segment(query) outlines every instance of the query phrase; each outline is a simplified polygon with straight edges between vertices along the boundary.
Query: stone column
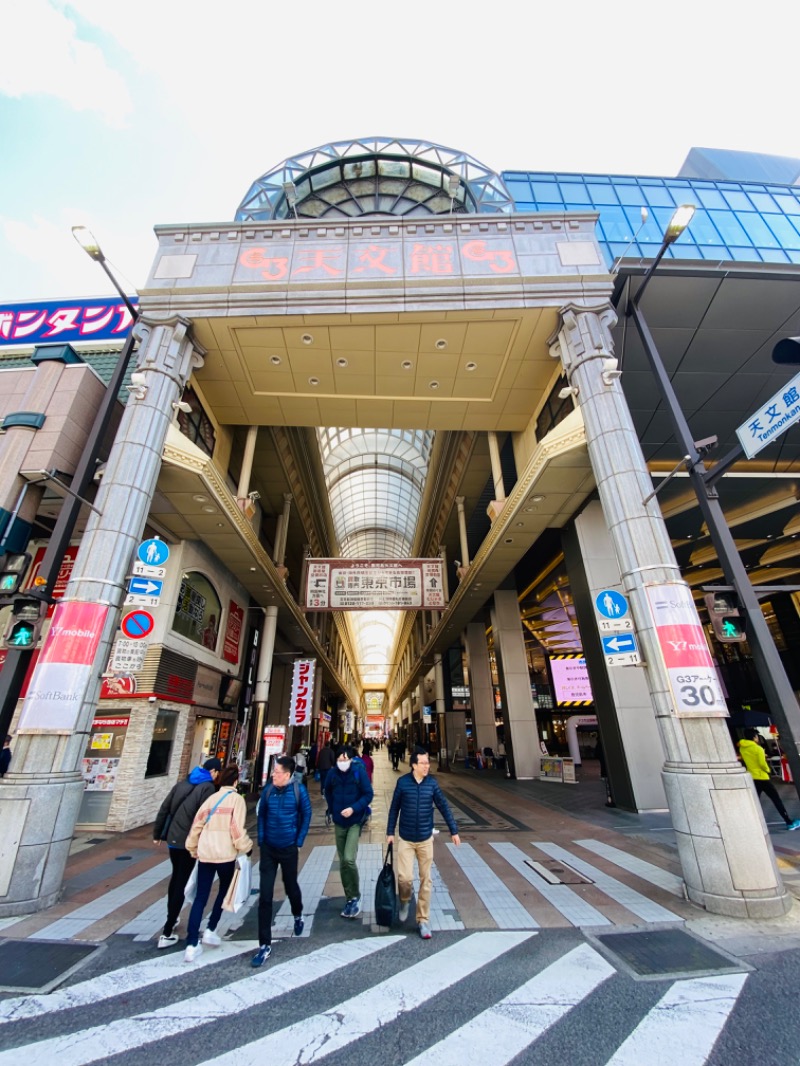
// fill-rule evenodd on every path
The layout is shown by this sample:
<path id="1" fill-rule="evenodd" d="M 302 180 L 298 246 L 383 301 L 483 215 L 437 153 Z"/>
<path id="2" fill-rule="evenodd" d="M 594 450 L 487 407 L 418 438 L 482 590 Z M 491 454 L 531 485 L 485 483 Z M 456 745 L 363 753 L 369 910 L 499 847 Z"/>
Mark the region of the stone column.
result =
<path id="1" fill-rule="evenodd" d="M 540 777 L 540 747 L 539 734 L 531 689 L 530 673 L 525 648 L 525 634 L 521 620 L 518 596 L 515 590 L 499 590 L 494 593 L 494 606 L 492 618 L 497 664 L 504 704 L 504 716 L 510 736 L 506 736 L 505 743 L 517 779 L 534 779 Z"/>
<path id="2" fill-rule="evenodd" d="M 247 432 L 237 492 L 237 504 L 246 517 L 252 518 L 255 513 L 255 504 L 249 497 L 253 461 L 258 435 L 259 426 L 249 426 Z"/>
<path id="3" fill-rule="evenodd" d="M 459 495 L 456 499 L 460 546 L 462 558 L 456 564 L 456 572 L 459 582 L 463 579 L 470 565 L 469 551 L 465 512 L 465 497 Z"/>
<path id="4" fill-rule="evenodd" d="M 131 399 L 126 407 L 86 529 L 64 597 L 58 606 L 23 705 L 15 748 L 13 771 L 6 776 L 0 799 L 0 915 L 25 914 L 44 908 L 57 901 L 84 787 L 80 766 L 97 703 L 101 675 L 106 668 L 136 548 L 143 532 L 161 464 L 163 445 L 173 413 L 172 404 L 179 400 L 193 368 L 202 364 L 203 352 L 191 341 L 185 319 L 154 322 L 140 318 L 136 327 L 141 339 L 137 370 L 142 376 L 144 395 Z M 77 655 L 74 665 L 66 656 L 72 651 Z M 83 627 L 88 618 L 93 629 Z"/>
<path id="5" fill-rule="evenodd" d="M 617 318 L 609 304 L 589 308 L 572 304 L 562 308 L 560 326 L 550 339 L 551 353 L 561 361 L 584 418 L 588 449 L 605 518 L 619 564 L 623 588 L 629 599 L 652 702 L 666 756 L 662 777 L 676 835 L 681 864 L 689 898 L 714 913 L 745 917 L 772 917 L 786 913 L 792 902 L 780 879 L 764 819 L 749 775 L 736 759 L 724 718 L 707 716 L 679 717 L 673 702 L 670 681 L 647 596 L 647 585 L 684 585 L 680 602 L 691 601 L 691 594 L 682 579 L 656 499 L 643 502 L 652 492 L 652 484 L 616 370 L 610 331 Z"/>
<path id="6" fill-rule="evenodd" d="M 275 553 L 275 563 L 278 573 L 282 578 L 285 581 L 288 576 L 288 571 L 285 566 L 285 558 L 291 502 L 293 497 L 291 493 L 284 493 L 284 506 L 280 521 L 276 538 Z"/>
<path id="7" fill-rule="evenodd" d="M 468 623 L 466 630 L 466 644 L 469 668 L 472 717 L 475 750 L 480 751 L 487 746 L 495 749 L 497 741 L 494 695 L 486 636 L 486 626 L 482 623 Z M 464 746 L 466 752 L 466 737 L 464 737 Z"/>
<path id="8" fill-rule="evenodd" d="M 444 689 L 444 677 L 441 653 L 434 653 L 434 662 L 435 694 L 437 730 L 439 742 L 439 754 L 438 767 L 439 771 L 449 772 L 450 768 L 449 763 L 447 729 L 446 724 L 446 711 Z"/>
<path id="9" fill-rule="evenodd" d="M 491 431 L 487 433 L 494 486 L 495 499 L 488 505 L 487 514 L 493 523 L 503 507 L 506 499 L 499 446 L 496 433 Z"/>

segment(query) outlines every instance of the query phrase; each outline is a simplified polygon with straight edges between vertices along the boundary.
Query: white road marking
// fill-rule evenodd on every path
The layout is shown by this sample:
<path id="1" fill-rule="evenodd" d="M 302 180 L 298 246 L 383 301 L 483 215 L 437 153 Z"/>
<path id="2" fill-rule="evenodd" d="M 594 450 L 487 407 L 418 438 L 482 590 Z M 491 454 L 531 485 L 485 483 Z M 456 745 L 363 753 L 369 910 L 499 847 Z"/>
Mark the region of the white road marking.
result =
<path id="1" fill-rule="evenodd" d="M 735 1005 L 747 979 L 747 974 L 732 974 L 698 978 L 676 982 L 633 1031 L 608 1062 L 607 1066 L 639 1066 L 643 1063 L 657 1062 L 662 1066 L 704 1066 Z"/>
<path id="2" fill-rule="evenodd" d="M 410 1061 L 406 1066 L 420 1066 L 434 1063 L 438 1066 L 462 1066 L 466 1062 L 485 1062 L 501 1066 L 511 1061 L 612 975 L 616 972 L 600 955 L 587 945 L 580 945 L 510 994 Z"/>
<path id="3" fill-rule="evenodd" d="M 533 917 L 517 899 L 500 878 L 469 844 L 463 844 L 459 847 L 448 843 L 448 849 L 470 882 L 492 918 L 500 929 L 523 928 L 537 929 L 539 925 Z"/>
<path id="4" fill-rule="evenodd" d="M 574 926 L 583 927 L 606 926 L 612 924 L 608 918 L 588 903 L 568 885 L 552 885 L 546 882 L 527 865 L 526 860 L 528 855 L 510 842 L 490 843 L 494 849 L 507 861 L 550 903 Z"/>
<path id="5" fill-rule="evenodd" d="M 335 944 L 279 965 L 265 968 L 235 982 L 159 1009 L 57 1037 L 0 1052 L 0 1064 L 18 1063 L 22 1056 L 35 1063 L 57 1061 L 60 1066 L 85 1066 L 89 1063 L 106 1061 L 114 1055 L 160 1041 L 165 1038 L 227 1018 L 320 979 L 368 955 L 386 948 L 402 940 L 398 935 Z M 183 973 L 190 972 L 184 963 Z"/>
<path id="6" fill-rule="evenodd" d="M 684 900 L 684 883 L 682 878 L 653 864 L 603 842 L 591 839 L 574 840 L 574 842 L 587 850 L 591 851 L 644 880 L 661 888 Z"/>
<path id="7" fill-rule="evenodd" d="M 210 1060 L 201 1066 L 241 1066 L 296 1066 L 297 1062 L 311 1063 L 345 1047 L 417 1007 L 531 937 L 531 933 L 490 932 L 474 934 L 431 956 L 419 963 L 314 1017 L 306 1018 L 290 1026 Z"/>

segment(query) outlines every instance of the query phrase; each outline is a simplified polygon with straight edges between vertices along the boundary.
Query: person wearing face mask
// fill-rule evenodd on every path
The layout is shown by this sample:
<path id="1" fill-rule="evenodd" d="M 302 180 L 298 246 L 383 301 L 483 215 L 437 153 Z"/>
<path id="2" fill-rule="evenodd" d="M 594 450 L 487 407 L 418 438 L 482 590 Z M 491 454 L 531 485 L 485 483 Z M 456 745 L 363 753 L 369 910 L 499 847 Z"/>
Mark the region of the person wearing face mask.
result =
<path id="1" fill-rule="evenodd" d="M 353 748 L 344 745 L 338 752 L 336 764 L 328 774 L 325 784 L 326 802 L 334 823 L 335 839 L 346 903 L 342 916 L 349 919 L 355 919 L 361 911 L 361 898 L 357 859 L 358 846 L 362 825 L 368 814 L 368 809 L 374 794 L 363 764 L 359 761 L 353 761 Z"/>

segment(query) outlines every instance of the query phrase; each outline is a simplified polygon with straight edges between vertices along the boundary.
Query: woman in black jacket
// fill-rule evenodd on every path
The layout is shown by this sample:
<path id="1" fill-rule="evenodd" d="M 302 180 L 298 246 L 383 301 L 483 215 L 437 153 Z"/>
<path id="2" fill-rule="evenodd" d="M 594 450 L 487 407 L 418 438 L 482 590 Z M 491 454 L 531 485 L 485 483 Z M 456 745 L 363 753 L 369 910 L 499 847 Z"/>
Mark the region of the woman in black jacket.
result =
<path id="1" fill-rule="evenodd" d="M 221 761 L 217 758 L 211 758 L 191 772 L 187 779 L 175 785 L 164 800 L 158 812 L 154 825 L 154 843 L 159 845 L 166 840 L 172 865 L 172 872 L 168 888 L 168 908 L 167 919 L 157 945 L 160 950 L 178 943 L 178 937 L 174 932 L 184 900 L 185 888 L 195 864 L 195 860 L 185 848 L 186 840 L 196 814 L 206 799 L 216 791 L 216 780 L 221 769 Z"/>

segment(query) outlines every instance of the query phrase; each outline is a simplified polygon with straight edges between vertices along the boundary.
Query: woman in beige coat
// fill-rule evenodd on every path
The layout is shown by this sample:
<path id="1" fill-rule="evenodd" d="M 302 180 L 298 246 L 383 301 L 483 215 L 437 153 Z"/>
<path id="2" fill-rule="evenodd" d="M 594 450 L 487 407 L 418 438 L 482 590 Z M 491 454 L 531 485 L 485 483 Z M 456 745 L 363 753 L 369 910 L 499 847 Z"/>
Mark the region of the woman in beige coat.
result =
<path id="1" fill-rule="evenodd" d="M 186 840 L 186 848 L 193 857 L 197 858 L 197 890 L 190 914 L 187 933 L 187 945 L 184 956 L 185 962 L 193 962 L 203 950 L 199 942 L 199 931 L 204 910 L 210 894 L 215 875 L 219 877 L 219 890 L 210 914 L 202 940 L 203 945 L 218 946 L 221 941 L 215 931 L 222 914 L 222 905 L 235 871 L 237 856 L 242 853 L 249 854 L 254 844 L 245 830 L 246 804 L 236 789 L 239 776 L 238 767 L 230 766 L 221 771 L 217 780 L 219 791 L 208 798 L 198 810 Z"/>

